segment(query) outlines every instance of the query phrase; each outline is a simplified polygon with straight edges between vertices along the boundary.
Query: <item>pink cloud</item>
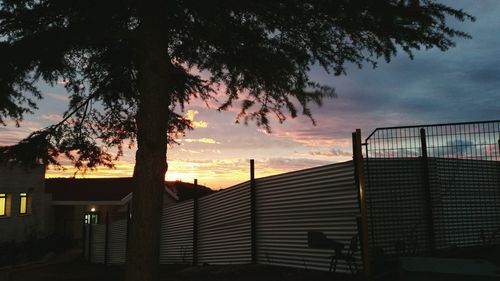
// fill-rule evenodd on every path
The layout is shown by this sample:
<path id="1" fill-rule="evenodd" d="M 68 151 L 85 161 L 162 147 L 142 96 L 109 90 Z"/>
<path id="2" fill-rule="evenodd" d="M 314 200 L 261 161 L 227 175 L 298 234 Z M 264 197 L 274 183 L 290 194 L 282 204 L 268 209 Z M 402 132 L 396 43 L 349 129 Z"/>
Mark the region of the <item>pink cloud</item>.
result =
<path id="1" fill-rule="evenodd" d="M 64 118 L 61 115 L 57 114 L 43 114 L 37 119 L 50 121 L 54 122 L 58 122 L 62 120 Z"/>

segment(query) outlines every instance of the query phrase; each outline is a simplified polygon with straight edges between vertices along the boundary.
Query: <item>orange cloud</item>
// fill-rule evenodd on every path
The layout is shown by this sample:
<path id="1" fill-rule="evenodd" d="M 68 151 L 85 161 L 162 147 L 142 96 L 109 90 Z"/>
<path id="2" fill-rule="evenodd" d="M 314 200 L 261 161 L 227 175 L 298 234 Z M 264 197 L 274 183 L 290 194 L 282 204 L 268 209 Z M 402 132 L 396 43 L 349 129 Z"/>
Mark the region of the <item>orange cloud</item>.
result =
<path id="1" fill-rule="evenodd" d="M 64 164 L 61 166 L 65 169 L 63 170 L 56 169 L 50 166 L 45 175 L 46 178 L 65 177 L 88 178 L 95 178 L 118 177 L 128 177 L 132 176 L 135 164 L 126 162 L 117 161 L 114 169 L 104 168 L 106 167 L 101 167 L 93 171 L 88 171 L 84 174 L 80 173 L 75 174 L 76 170 L 71 164 Z"/>
<path id="2" fill-rule="evenodd" d="M 199 112 L 195 110 L 187 110 L 189 111 L 185 114 L 185 118 L 191 121 L 192 124 L 194 128 L 206 128 L 208 127 L 208 123 L 204 121 L 194 121 L 195 116 L 198 114 L 199 114 Z"/>
<path id="3" fill-rule="evenodd" d="M 179 140 L 180 142 L 197 143 L 215 144 L 220 144 L 220 142 L 218 142 L 211 138 L 202 138 L 196 139 L 186 138 L 188 139 L 183 139 Z"/>
<path id="4" fill-rule="evenodd" d="M 194 128 L 206 128 L 208 127 L 208 123 L 203 121 L 193 121 L 192 124 Z"/>

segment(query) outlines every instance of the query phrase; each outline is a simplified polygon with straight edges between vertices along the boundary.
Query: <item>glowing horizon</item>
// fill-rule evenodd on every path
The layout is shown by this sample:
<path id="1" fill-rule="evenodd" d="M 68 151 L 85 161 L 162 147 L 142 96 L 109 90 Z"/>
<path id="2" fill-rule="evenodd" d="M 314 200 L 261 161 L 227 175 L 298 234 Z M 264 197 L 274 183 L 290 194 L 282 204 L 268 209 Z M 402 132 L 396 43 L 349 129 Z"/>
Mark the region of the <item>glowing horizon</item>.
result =
<path id="1" fill-rule="evenodd" d="M 172 160 L 169 164 L 171 171 L 167 171 L 165 178 L 166 181 L 180 181 L 193 183 L 196 178 L 198 180 L 198 184 L 203 185 L 215 190 L 226 188 L 249 180 L 250 171 L 249 168 L 249 159 L 247 160 L 231 161 L 223 163 L 212 163 L 208 162 L 202 164 L 203 168 L 194 170 L 193 167 L 194 163 L 185 163 L 181 161 Z M 47 169 L 45 177 L 48 178 L 71 177 L 80 178 L 102 178 L 125 177 L 131 177 L 133 173 L 134 163 L 118 162 L 114 170 L 102 167 L 94 171 L 88 171 L 84 174 L 80 173 L 75 173 L 71 165 L 65 165 L 63 170 Z M 275 168 L 269 167 L 269 159 L 262 161 L 256 161 L 255 170 L 256 178 L 264 177 L 288 172 L 303 169 L 295 165 L 295 168 Z M 221 166 L 232 166 L 234 169 L 229 169 L 221 168 Z M 309 168 L 309 166 L 305 166 L 302 168 Z"/>

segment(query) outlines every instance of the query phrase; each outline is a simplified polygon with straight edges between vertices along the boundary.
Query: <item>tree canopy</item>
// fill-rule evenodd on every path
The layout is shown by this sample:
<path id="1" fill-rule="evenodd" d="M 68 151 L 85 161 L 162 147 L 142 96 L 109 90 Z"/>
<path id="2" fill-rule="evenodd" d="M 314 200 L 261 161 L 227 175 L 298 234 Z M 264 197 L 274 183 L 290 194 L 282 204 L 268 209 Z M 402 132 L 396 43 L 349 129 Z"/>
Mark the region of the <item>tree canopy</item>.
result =
<path id="1" fill-rule="evenodd" d="M 112 166 L 115 158 L 121 156 L 123 146 L 137 142 L 136 164 L 134 172 L 136 183 L 133 204 L 134 216 L 128 253 L 127 280 L 150 280 L 156 277 L 161 190 L 166 170 L 166 144 L 174 139 L 166 134 L 181 134 L 192 127 L 181 113 L 183 107 L 195 98 L 208 102 L 217 101 L 217 110 L 225 110 L 234 105 L 242 107 L 236 121 L 253 122 L 269 130 L 270 114 L 281 122 L 301 114 L 312 118 L 309 106 L 335 94 L 333 88 L 313 82 L 307 74 L 314 64 L 335 75 L 345 74 L 347 64 L 375 66 L 380 57 L 388 61 L 400 51 L 412 57 L 415 50 L 434 48 L 446 50 L 454 45 L 454 38 L 469 36 L 450 26 L 446 20 L 454 18 L 460 21 L 475 19 L 467 13 L 431 0 L 340 0 L 280 1 L 258 0 L 247 1 L 151 0 L 2 0 L 0 4 L 0 123 L 5 124 L 8 118 L 21 123 L 24 115 L 36 109 L 36 100 L 44 96 L 37 86 L 41 80 L 51 84 L 63 82 L 70 96 L 70 103 L 62 122 L 33 133 L 16 145 L 0 148 L 0 158 L 7 161 L 38 162 L 57 165 L 64 154 L 80 169 L 94 168 L 99 165 Z M 117 148 L 117 153 L 112 155 L 110 148 Z"/>
<path id="2" fill-rule="evenodd" d="M 224 110 L 240 99 L 241 112 L 236 118 L 245 122 L 252 120 L 269 130 L 269 114 L 274 115 L 282 123 L 289 116 L 296 117 L 298 113 L 311 117 L 309 103 L 321 104 L 322 98 L 334 95 L 333 89 L 309 80 L 308 73 L 310 67 L 316 64 L 337 75 L 345 73 L 346 63 L 376 65 L 379 56 L 389 61 L 400 49 L 412 57 L 412 50 L 436 47 L 444 51 L 453 45 L 453 37 L 469 37 L 464 33 L 449 27 L 445 22 L 449 15 L 461 21 L 474 18 L 464 12 L 432 1 L 365 1 L 359 0 L 325 1 L 154 1 L 149 9 L 144 1 L 49 0 L 41 1 L 2 0 L 0 16 L 0 112 L 0 123 L 4 125 L 7 118 L 20 122 L 25 114 L 36 110 L 36 100 L 43 96 L 36 86 L 40 80 L 53 84 L 63 81 L 72 98 L 64 122 L 34 133 L 16 147 L 2 148 L 2 157 L 28 161 L 41 161 L 47 164 L 58 164 L 61 153 L 65 155 L 80 168 L 93 168 L 99 165 L 112 166 L 114 157 L 109 153 L 109 147 L 117 147 L 120 157 L 124 140 L 134 141 L 137 133 L 134 117 L 137 111 L 140 92 L 137 87 L 139 77 L 138 62 L 141 58 L 143 35 L 141 25 L 146 17 L 152 21 L 158 35 L 155 39 L 164 47 L 165 59 L 169 61 L 170 88 L 170 112 L 181 108 L 193 98 L 214 99 L 223 91 L 226 99 L 219 101 L 218 110 Z M 182 134 L 191 124 L 181 115 L 172 113 L 168 131 Z"/>

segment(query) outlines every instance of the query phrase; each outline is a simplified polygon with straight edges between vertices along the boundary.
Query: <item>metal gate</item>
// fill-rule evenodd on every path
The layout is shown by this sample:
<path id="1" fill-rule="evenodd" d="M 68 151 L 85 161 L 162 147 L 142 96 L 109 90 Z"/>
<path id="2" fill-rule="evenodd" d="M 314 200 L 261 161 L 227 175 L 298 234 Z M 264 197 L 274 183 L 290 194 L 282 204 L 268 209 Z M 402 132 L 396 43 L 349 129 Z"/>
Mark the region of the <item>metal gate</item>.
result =
<path id="1" fill-rule="evenodd" d="M 380 254 L 387 255 L 398 253 L 432 255 L 446 248 L 474 246 L 498 242 L 500 238 L 500 120 L 492 121 L 399 127 L 377 128 L 365 141 L 365 157 L 366 201 L 368 221 L 369 250 L 372 256 Z"/>

